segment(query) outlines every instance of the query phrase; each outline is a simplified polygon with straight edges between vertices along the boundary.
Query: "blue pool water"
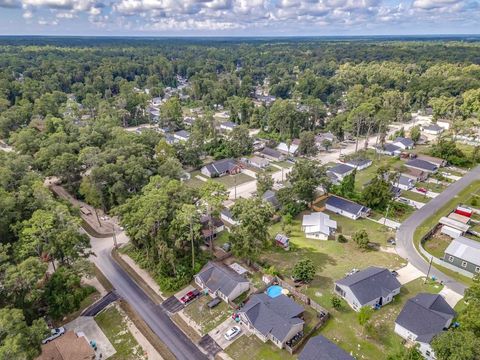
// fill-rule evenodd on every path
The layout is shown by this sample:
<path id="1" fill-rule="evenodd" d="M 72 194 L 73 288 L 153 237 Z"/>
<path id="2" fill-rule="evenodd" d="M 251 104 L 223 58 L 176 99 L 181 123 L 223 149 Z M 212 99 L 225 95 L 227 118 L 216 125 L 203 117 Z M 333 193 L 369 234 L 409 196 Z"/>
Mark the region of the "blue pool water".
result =
<path id="1" fill-rule="evenodd" d="M 282 287 L 278 285 L 273 285 L 269 287 L 268 287 L 266 291 L 267 295 L 272 298 L 275 298 L 282 294 Z"/>

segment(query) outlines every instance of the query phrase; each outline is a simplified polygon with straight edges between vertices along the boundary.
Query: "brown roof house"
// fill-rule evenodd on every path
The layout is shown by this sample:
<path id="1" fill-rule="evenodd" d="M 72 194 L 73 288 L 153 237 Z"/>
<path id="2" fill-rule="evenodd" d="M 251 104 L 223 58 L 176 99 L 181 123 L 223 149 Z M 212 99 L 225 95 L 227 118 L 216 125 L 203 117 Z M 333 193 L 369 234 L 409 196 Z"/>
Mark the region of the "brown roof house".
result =
<path id="1" fill-rule="evenodd" d="M 95 352 L 84 336 L 79 336 L 72 330 L 66 332 L 63 336 L 51 341 L 44 345 L 42 345 L 42 354 L 35 360 L 86 360 L 95 359 Z"/>

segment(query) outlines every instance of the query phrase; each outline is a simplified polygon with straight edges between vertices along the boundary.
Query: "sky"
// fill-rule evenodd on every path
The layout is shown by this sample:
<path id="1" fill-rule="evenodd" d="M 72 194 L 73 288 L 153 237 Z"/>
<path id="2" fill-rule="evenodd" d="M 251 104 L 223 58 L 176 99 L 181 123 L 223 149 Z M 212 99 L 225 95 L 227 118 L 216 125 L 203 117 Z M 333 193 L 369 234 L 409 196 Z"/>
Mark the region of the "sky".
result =
<path id="1" fill-rule="evenodd" d="M 0 0 L 0 35 L 87 35 L 116 36 L 286 36 L 383 35 L 451 34 L 480 34 L 480 0 L 267 0 Z"/>

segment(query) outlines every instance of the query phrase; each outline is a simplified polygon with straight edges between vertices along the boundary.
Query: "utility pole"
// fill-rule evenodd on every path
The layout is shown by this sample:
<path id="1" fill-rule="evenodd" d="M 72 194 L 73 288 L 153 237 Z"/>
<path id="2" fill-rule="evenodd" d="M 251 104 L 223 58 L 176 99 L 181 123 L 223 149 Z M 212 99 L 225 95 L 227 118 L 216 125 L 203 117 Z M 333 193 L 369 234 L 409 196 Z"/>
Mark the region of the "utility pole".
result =
<path id="1" fill-rule="evenodd" d="M 424 284 L 426 283 L 429 277 L 429 276 L 431 269 L 433 259 L 433 255 L 430 259 L 428 271 L 425 279 Z"/>
<path id="2" fill-rule="evenodd" d="M 237 197 L 237 179 L 236 175 L 238 174 L 234 174 L 234 197 L 235 201 Z"/>
<path id="3" fill-rule="evenodd" d="M 193 223 L 193 219 L 194 218 L 190 217 L 190 236 L 192 252 L 192 269 L 195 269 L 194 247 L 193 232 L 193 226 L 192 221 Z"/>
<path id="4" fill-rule="evenodd" d="M 116 224 L 112 223 L 113 237 L 114 248 L 117 249 L 118 247 L 116 236 L 115 225 Z"/>

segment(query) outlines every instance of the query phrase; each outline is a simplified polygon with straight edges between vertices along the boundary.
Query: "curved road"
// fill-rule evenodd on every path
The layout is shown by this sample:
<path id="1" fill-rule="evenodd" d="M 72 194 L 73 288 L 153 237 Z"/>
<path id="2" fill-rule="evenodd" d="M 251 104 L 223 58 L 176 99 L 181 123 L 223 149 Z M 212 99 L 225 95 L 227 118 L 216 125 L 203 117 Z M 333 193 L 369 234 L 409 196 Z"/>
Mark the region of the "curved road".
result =
<path id="1" fill-rule="evenodd" d="M 420 255 L 414 244 L 414 232 L 424 221 L 436 213 L 442 206 L 453 198 L 467 186 L 474 181 L 480 179 L 480 166 L 477 166 L 456 182 L 447 187 L 442 193 L 415 212 L 405 221 L 402 224 L 398 230 L 396 235 L 397 243 L 396 249 L 398 254 L 402 257 L 406 259 L 414 266 L 425 274 L 428 272 L 429 264 L 425 258 Z M 429 273 L 440 280 L 452 290 L 463 296 L 466 286 L 463 284 L 449 277 L 437 269 L 433 265 Z"/>
<path id="2" fill-rule="evenodd" d="M 129 303 L 173 354 L 178 360 L 208 360 L 207 356 L 200 351 L 196 346 L 172 321 L 161 306 L 153 302 L 148 296 L 136 283 L 113 259 L 111 255 L 111 251 L 113 246 L 111 238 L 97 238 L 90 236 L 93 250 L 97 254 L 92 259 L 104 275 L 111 283 L 117 292 L 123 299 Z M 124 234 L 121 232 L 119 242 L 122 242 L 122 238 Z"/>

